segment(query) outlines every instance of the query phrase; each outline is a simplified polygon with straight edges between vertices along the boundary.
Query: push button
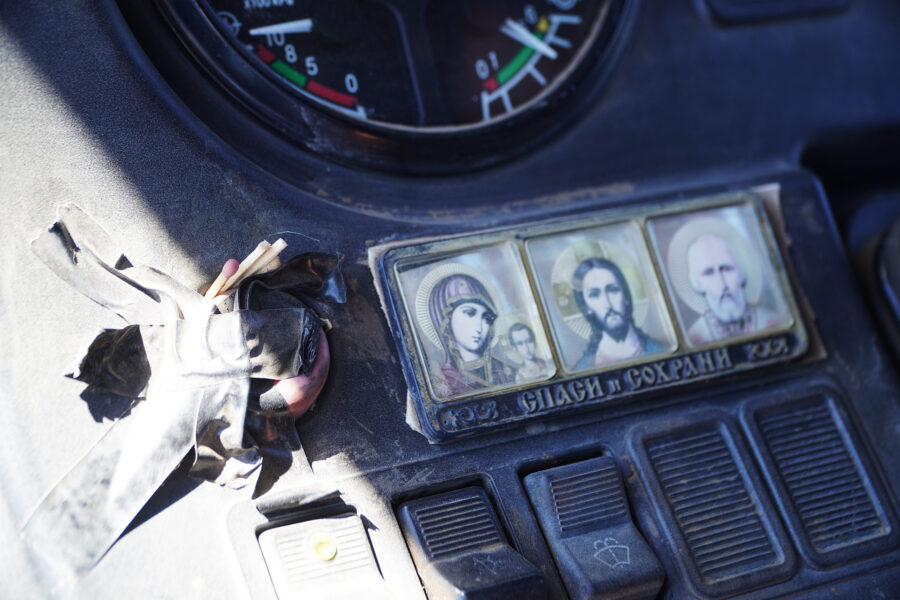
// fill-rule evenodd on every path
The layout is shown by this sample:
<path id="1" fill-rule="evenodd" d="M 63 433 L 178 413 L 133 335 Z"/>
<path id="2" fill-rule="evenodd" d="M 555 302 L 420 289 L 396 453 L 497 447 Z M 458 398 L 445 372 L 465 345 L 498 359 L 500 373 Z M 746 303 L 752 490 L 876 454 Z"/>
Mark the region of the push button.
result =
<path id="1" fill-rule="evenodd" d="M 525 478 L 525 485 L 568 592 L 574 600 L 614 597 L 635 600 L 655 598 L 662 585 L 665 574 L 661 565 L 633 523 L 620 474 L 614 460 L 606 456 L 534 473 Z"/>
<path id="2" fill-rule="evenodd" d="M 351 597 L 384 599 L 388 598 L 360 517 L 356 515 L 345 515 L 337 517 L 323 518 L 268 529 L 259 535 L 259 543 L 279 600 L 300 599 L 312 599 L 331 600 L 337 597 Z"/>
<path id="3" fill-rule="evenodd" d="M 524 600 L 548 597 L 542 574 L 509 545 L 505 536 L 483 490 L 473 487 L 408 502 L 400 506 L 400 518 L 414 562 L 430 599 Z"/>

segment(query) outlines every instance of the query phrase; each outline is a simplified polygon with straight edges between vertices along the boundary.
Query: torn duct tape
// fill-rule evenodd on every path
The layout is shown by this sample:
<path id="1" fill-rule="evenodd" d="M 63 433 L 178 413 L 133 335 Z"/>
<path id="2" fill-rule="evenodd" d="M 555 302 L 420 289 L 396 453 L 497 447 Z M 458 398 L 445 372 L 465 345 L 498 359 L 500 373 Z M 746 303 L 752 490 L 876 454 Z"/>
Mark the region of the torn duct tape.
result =
<path id="1" fill-rule="evenodd" d="M 344 302 L 345 296 L 339 257 L 325 254 L 300 255 L 275 271 L 252 276 L 239 284 L 233 312 L 218 313 L 217 305 L 154 268 L 130 262 L 101 227 L 75 205 L 61 207 L 58 221 L 31 244 L 34 253 L 72 287 L 122 317 L 129 325 L 119 330 L 106 330 L 94 340 L 74 376 L 94 389 L 136 398 L 127 417 L 115 422 L 110 429 L 43 499 L 24 526 L 23 535 L 32 548 L 55 570 L 75 574 L 90 569 L 108 550 L 147 501 L 193 447 L 198 458 L 190 474 L 233 487 L 243 487 L 254 478 L 262 459 L 245 427 L 251 378 L 280 380 L 308 372 L 326 346 L 318 312 L 328 314 L 328 302 Z"/>

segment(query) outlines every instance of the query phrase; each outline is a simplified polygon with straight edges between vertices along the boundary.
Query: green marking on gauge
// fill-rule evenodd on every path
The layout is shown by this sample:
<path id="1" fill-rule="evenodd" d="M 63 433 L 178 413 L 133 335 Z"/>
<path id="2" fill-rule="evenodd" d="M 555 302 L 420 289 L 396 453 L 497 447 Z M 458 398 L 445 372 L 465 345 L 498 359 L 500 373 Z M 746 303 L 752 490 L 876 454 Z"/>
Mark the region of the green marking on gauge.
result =
<path id="1" fill-rule="evenodd" d="M 498 72 L 497 77 L 497 82 L 502 85 L 516 74 L 534 54 L 535 50 L 527 46 L 523 46 L 513 59 Z M 538 39 L 543 39 L 544 35 L 542 32 L 534 32 L 534 37 Z"/>
<path id="2" fill-rule="evenodd" d="M 293 83 L 299 88 L 327 102 L 333 103 L 345 108 L 354 109 L 358 112 L 363 109 L 358 106 L 358 99 L 354 96 L 340 92 L 317 82 L 298 72 L 279 59 L 268 49 L 259 44 L 256 49 L 256 54 L 260 59 L 283 77 Z"/>
<path id="3" fill-rule="evenodd" d="M 306 86 L 307 81 L 307 77 L 299 73 L 290 67 L 285 63 L 279 59 L 272 62 L 270 66 L 277 72 L 287 79 L 301 88 Z"/>

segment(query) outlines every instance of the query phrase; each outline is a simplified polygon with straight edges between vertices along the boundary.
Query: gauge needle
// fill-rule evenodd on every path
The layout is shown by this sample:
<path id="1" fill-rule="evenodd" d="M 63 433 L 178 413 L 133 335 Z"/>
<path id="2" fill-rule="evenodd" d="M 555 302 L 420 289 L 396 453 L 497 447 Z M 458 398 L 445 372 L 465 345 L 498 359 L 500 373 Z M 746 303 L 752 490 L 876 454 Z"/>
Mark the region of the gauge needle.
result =
<path id="1" fill-rule="evenodd" d="M 267 35 L 280 34 L 307 33 L 312 30 L 312 19 L 309 18 L 291 21 L 254 28 L 249 30 L 249 35 Z"/>
<path id="2" fill-rule="evenodd" d="M 556 51 L 546 43 L 536 37 L 527 29 L 524 26 L 508 17 L 500 29 L 502 33 L 523 44 L 531 48 L 537 52 L 552 59 L 556 59 L 558 55 Z"/>

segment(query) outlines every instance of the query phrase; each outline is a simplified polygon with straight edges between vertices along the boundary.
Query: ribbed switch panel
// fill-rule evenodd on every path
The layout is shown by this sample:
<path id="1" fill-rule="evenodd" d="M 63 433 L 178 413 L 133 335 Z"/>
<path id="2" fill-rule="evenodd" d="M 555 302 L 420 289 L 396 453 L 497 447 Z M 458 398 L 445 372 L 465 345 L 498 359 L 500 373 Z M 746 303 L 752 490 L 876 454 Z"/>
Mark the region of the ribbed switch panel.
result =
<path id="1" fill-rule="evenodd" d="M 709 430 L 705 432 L 655 440 L 648 444 L 648 450 L 666 495 L 686 540 L 698 570 L 705 581 L 712 582 L 768 567 L 779 562 L 779 557 L 759 516 L 759 510 L 749 493 L 730 452 L 718 431 Z"/>
<path id="2" fill-rule="evenodd" d="M 622 485 L 614 464 L 610 463 L 599 468 L 595 471 L 570 476 L 550 479 L 550 484 L 553 502 L 561 532 L 563 536 L 575 535 L 584 531 L 590 531 L 605 523 L 628 517 Z"/>
<path id="3" fill-rule="evenodd" d="M 795 560 L 786 536 L 774 516 L 775 509 L 764 495 L 763 485 L 749 464 L 749 456 L 741 446 L 737 432 L 723 421 L 711 420 L 669 433 L 655 433 L 644 438 L 645 462 L 656 478 L 656 494 L 664 513 L 668 513 L 676 552 L 696 586 L 710 596 L 724 596 L 784 579 L 793 572 Z"/>
<path id="4" fill-rule="evenodd" d="M 407 501 L 398 508 L 399 521 L 429 600 L 534 600 L 547 598 L 547 589 L 542 573 L 510 546 L 486 494 L 480 487 L 470 487 Z"/>
<path id="5" fill-rule="evenodd" d="M 849 452 L 830 413 L 822 403 L 764 416 L 759 419 L 759 425 L 780 474 L 786 485 L 792 502 L 797 510 L 809 541 L 818 553 L 885 535 L 889 529 Z"/>
<path id="6" fill-rule="evenodd" d="M 505 542 L 493 515 L 489 511 L 488 506 L 479 496 L 467 496 L 453 499 L 439 506 L 427 506 L 413 511 L 413 517 L 421 533 L 424 544 L 424 550 L 430 559 L 436 559 L 462 552 L 478 549 L 489 544 Z"/>
<path id="7" fill-rule="evenodd" d="M 800 545 L 815 564 L 831 565 L 872 553 L 896 544 L 896 533 L 889 511 L 879 497 L 875 484 L 868 474 L 845 419 L 840 415 L 835 403 L 824 395 L 788 405 L 756 412 L 754 421 L 757 431 L 751 433 L 764 447 L 763 462 Z"/>

